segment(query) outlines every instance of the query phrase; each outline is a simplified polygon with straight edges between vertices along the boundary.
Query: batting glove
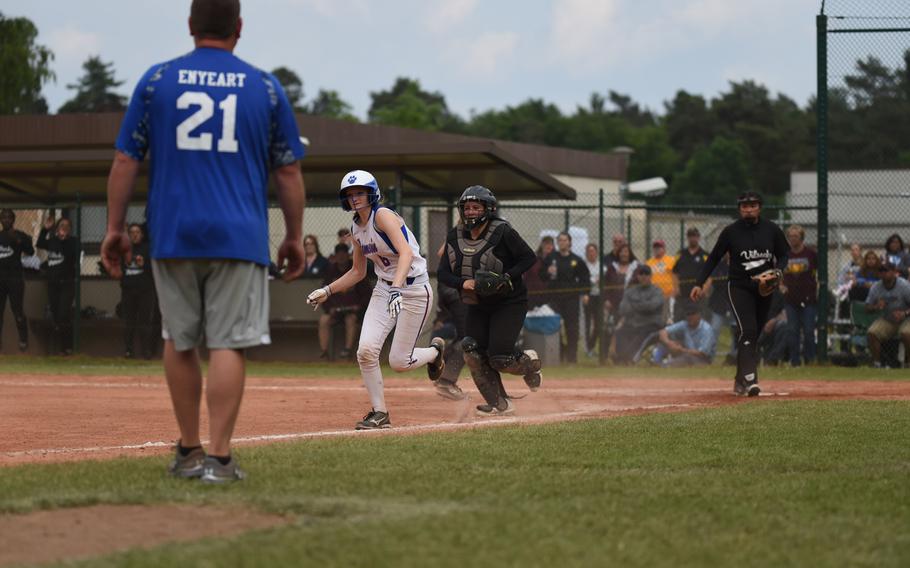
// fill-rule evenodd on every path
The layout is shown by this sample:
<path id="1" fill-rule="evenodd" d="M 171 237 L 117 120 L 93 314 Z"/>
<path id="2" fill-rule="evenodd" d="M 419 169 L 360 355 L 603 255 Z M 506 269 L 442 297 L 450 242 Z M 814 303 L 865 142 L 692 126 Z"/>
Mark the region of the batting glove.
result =
<path id="1" fill-rule="evenodd" d="M 388 305 L 388 312 L 391 318 L 396 319 L 400 313 L 402 308 L 402 298 L 400 288 L 391 287 L 389 292 Z"/>
<path id="2" fill-rule="evenodd" d="M 307 299 L 307 303 L 312 306 L 314 310 L 318 309 L 319 304 L 325 302 L 331 294 L 330 286 L 326 286 L 315 290 L 308 295 Z"/>

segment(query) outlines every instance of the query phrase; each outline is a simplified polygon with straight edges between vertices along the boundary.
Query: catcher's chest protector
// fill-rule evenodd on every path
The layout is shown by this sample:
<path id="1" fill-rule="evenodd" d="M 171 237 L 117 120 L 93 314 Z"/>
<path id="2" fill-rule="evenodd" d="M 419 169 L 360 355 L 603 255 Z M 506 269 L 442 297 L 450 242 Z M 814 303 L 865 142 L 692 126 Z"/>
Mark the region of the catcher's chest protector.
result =
<path id="1" fill-rule="evenodd" d="M 457 243 L 461 261 L 459 266 L 459 256 L 451 245 L 447 245 L 449 263 L 453 273 L 467 279 L 473 279 L 475 271 L 482 270 L 503 273 L 503 262 L 493 254 L 493 250 L 502 238 L 503 234 L 509 226 L 507 222 L 500 219 L 492 219 L 480 238 L 472 240 L 466 231 L 460 228 L 457 231 Z M 473 291 L 462 290 L 462 298 L 465 304 L 478 304 L 477 298 Z"/>

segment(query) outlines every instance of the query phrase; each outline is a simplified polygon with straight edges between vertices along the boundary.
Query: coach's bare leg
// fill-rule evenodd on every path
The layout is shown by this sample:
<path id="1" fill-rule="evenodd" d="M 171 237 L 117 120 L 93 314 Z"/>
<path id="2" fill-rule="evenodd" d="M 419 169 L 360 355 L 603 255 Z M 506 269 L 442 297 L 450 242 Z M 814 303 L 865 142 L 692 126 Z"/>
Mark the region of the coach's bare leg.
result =
<path id="1" fill-rule="evenodd" d="M 867 339 L 868 345 L 873 362 L 881 362 L 881 345 L 880 341 L 877 336 L 871 333 L 867 334 Z"/>
<path id="2" fill-rule="evenodd" d="M 181 445 L 185 447 L 192 447 L 201 445 L 199 434 L 199 425 L 202 378 L 198 355 L 196 349 L 192 349 L 185 351 L 176 351 L 173 340 L 166 340 L 164 347 L 164 367 L 172 403 L 180 432 Z"/>
<path id="3" fill-rule="evenodd" d="M 210 352 L 206 397 L 210 423 L 210 439 L 208 453 L 217 456 L 228 456 L 230 452 L 230 443 L 243 395 L 245 380 L 245 356 L 243 350 L 223 349 L 215 349 Z"/>

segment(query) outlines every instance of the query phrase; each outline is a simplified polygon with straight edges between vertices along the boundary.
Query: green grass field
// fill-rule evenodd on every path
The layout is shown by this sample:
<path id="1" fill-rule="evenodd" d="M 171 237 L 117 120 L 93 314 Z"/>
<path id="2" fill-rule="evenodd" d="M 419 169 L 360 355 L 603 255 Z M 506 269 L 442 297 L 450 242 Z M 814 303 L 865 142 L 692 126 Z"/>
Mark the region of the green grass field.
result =
<path id="1" fill-rule="evenodd" d="M 351 566 L 737 566 L 906 566 L 910 556 L 910 402 L 763 402 L 682 413 L 645 415 L 570 423 L 395 437 L 356 437 L 242 448 L 237 453 L 250 475 L 244 482 L 221 488 L 167 478 L 162 457 L 71 464 L 31 465 L 0 470 L 0 511 L 7 513 L 105 503 L 192 502 L 202 504 L 228 503 L 293 515 L 293 524 L 229 539 L 209 539 L 190 544 L 116 554 L 84 563 L 93 566 L 289 566 L 312 565 Z"/>

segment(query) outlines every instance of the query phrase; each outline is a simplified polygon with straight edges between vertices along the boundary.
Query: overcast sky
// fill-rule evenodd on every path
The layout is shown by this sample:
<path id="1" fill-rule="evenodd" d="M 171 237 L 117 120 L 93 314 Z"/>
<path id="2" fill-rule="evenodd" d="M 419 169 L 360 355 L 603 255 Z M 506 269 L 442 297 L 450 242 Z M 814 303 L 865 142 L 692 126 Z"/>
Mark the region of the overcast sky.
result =
<path id="1" fill-rule="evenodd" d="M 819 0 L 474 0 L 246 0 L 242 2 L 244 29 L 236 54 L 261 68 L 290 67 L 302 77 L 307 100 L 321 88 L 337 90 L 362 119 L 370 105 L 369 92 L 388 89 L 399 75 L 418 79 L 425 89 L 445 94 L 449 107 L 461 115 L 514 105 L 534 96 L 558 104 L 566 113 L 586 104 L 592 92 L 619 91 L 657 112 L 681 89 L 711 97 L 726 89 L 729 81 L 752 79 L 805 105 L 815 89 L 815 22 Z M 57 81 L 43 88 L 52 112 L 74 94 L 65 88 L 82 74 L 81 65 L 91 54 L 113 63 L 117 78 L 125 82 L 120 91 L 128 95 L 143 72 L 153 64 L 189 51 L 193 47 L 187 29 L 190 0 L 0 0 L 0 9 L 7 17 L 26 16 L 39 28 L 38 42 L 54 50 Z"/>

